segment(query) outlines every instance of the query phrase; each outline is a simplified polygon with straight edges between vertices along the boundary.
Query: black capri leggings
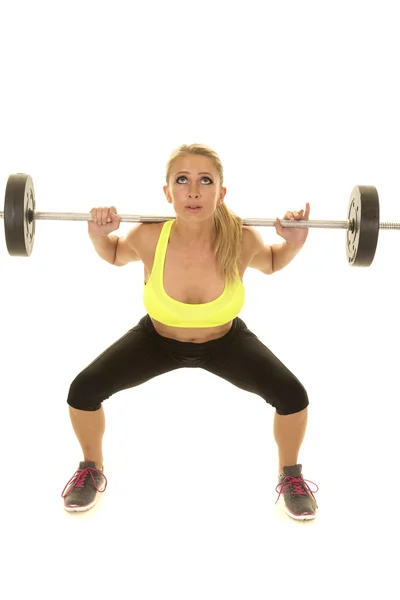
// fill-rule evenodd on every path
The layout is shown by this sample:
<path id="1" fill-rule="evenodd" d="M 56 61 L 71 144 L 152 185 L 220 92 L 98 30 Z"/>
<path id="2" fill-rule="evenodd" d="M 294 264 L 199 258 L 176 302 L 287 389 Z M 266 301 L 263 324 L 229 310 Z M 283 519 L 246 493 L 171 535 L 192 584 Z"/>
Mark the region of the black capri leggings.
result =
<path id="1" fill-rule="evenodd" d="M 307 393 L 302 384 L 247 327 L 241 319 L 236 317 L 229 332 L 220 338 L 202 343 L 181 342 L 161 336 L 155 329 L 150 317 L 146 315 L 133 328 L 101 354 L 78 375 L 71 384 L 67 401 L 70 406 L 80 410 L 93 411 L 100 409 L 102 402 L 117 392 L 137 386 L 161 374 L 181 368 L 202 368 L 228 381 L 237 387 L 260 396 L 275 408 L 278 414 L 285 415 L 296 413 L 307 407 L 309 403 Z"/>

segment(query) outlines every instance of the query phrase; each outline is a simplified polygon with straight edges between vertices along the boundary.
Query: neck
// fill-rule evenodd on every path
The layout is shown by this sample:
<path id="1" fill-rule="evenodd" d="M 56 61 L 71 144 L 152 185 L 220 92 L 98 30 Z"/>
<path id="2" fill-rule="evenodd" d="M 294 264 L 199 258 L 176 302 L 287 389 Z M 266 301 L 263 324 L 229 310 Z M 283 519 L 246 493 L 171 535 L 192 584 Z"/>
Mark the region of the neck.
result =
<path id="1" fill-rule="evenodd" d="M 215 238 L 215 227 L 213 219 L 208 220 L 200 223 L 190 223 L 183 221 L 183 223 L 177 216 L 171 230 L 171 234 L 179 244 L 193 249 L 198 248 L 212 248 Z"/>

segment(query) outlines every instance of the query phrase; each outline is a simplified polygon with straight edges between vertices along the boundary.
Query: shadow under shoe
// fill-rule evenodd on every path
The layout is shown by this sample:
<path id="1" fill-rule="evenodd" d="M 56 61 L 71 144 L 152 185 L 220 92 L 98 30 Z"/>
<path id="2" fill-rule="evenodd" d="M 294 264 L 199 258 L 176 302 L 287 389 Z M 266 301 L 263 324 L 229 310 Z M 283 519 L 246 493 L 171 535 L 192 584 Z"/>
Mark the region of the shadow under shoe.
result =
<path id="1" fill-rule="evenodd" d="M 61 495 L 64 499 L 64 509 L 73 512 L 82 512 L 90 509 L 95 505 L 98 493 L 103 493 L 107 486 L 107 480 L 103 472 L 97 469 L 94 462 L 88 461 L 83 461 L 79 463 L 79 467 L 73 476 L 67 483 Z"/>
<path id="2" fill-rule="evenodd" d="M 316 483 L 304 479 L 302 475 L 302 464 L 284 467 L 283 468 L 284 473 L 279 476 L 279 482 L 276 490 L 279 494 L 276 503 L 283 494 L 285 512 L 292 518 L 298 520 L 311 520 L 315 518 L 318 506 L 314 496 L 306 481 L 316 486 L 315 493 L 319 489 Z"/>

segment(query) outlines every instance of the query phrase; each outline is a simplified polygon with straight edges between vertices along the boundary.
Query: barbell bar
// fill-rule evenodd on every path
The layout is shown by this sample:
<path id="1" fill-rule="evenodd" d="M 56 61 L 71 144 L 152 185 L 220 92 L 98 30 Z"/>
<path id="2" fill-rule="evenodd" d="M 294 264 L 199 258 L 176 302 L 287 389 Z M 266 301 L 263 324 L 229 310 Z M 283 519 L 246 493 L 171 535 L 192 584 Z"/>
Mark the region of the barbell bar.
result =
<path id="1" fill-rule="evenodd" d="M 350 266 L 370 266 L 374 258 L 378 241 L 379 229 L 400 230 L 400 223 L 379 223 L 380 210 L 378 192 L 374 186 L 355 186 L 351 193 L 349 202 L 347 219 L 342 221 L 322 220 L 302 220 L 298 221 L 282 220 L 282 226 L 289 228 L 308 228 L 341 229 L 346 230 L 346 253 L 347 261 Z M 37 220 L 84 221 L 89 221 L 93 218 L 90 213 L 75 213 L 41 212 L 35 210 L 35 193 L 32 179 L 29 175 L 18 173 L 9 176 L 6 187 L 4 207 L 4 211 L 0 211 L 0 218 L 4 219 L 6 243 L 8 251 L 11 256 L 30 256 L 32 251 L 35 237 L 35 224 Z M 120 214 L 121 222 L 143 223 L 162 222 L 176 218 L 171 216 L 148 216 Z M 257 227 L 268 226 L 274 227 L 277 219 L 251 218 L 243 218 L 243 224 Z"/>
<path id="2" fill-rule="evenodd" d="M 308 221 L 304 220 L 295 222 L 291 221 L 281 220 L 282 226 L 290 228 L 316 228 L 339 229 L 349 229 L 349 221 L 332 221 L 316 220 Z M 74 213 L 69 212 L 65 213 L 57 212 L 44 212 L 34 211 L 35 220 L 73 221 L 90 221 L 92 217 L 91 213 Z M 160 216 L 123 214 L 119 214 L 121 222 L 143 223 L 162 222 L 169 220 L 174 220 L 175 216 Z M 242 220 L 244 225 L 263 226 L 274 226 L 277 221 L 273 219 L 253 218 L 246 218 Z M 0 218 L 4 218 L 4 213 L 0 210 Z"/>

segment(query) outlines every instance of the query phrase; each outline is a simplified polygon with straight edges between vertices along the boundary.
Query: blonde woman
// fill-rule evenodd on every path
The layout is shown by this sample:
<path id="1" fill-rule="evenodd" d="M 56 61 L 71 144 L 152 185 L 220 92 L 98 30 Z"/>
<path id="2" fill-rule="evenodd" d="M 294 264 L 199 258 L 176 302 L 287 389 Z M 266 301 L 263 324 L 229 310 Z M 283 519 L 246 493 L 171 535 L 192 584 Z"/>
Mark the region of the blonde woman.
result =
<path id="1" fill-rule="evenodd" d="M 278 218 L 275 231 L 285 240 L 280 245 L 265 245 L 260 235 L 254 228 L 247 226 L 226 206 L 223 167 L 217 153 L 205 145 L 183 145 L 173 152 L 167 164 L 164 191 L 167 201 L 173 205 L 176 217 L 161 223 L 141 223 L 134 226 L 124 237 L 111 234 L 119 228 L 120 219 L 114 206 L 92 209 L 88 232 L 96 252 L 104 260 L 116 266 L 122 266 L 132 261 L 141 261 L 144 266 L 145 284 L 143 297 L 146 314 L 133 328 L 86 367 L 72 382 L 67 400 L 73 429 L 82 449 L 84 459 L 63 490 L 64 508 L 69 511 L 85 511 L 94 506 L 98 492 L 103 492 L 108 484 L 103 471 L 102 441 L 105 428 L 103 402 L 116 392 L 140 385 L 154 377 L 179 368 L 201 368 L 221 377 L 242 389 L 258 395 L 274 408 L 274 435 L 278 449 L 279 464 L 277 492 L 283 495 L 285 510 L 294 519 L 307 520 L 316 517 L 317 504 L 297 461 L 307 424 L 308 396 L 302 384 L 247 327 L 239 317 L 245 298 L 243 275 L 249 266 L 269 275 L 281 270 L 293 260 L 306 241 L 308 229 L 283 228 Z M 305 210 L 286 212 L 285 219 L 308 219 L 310 207 L 307 203 Z"/>

